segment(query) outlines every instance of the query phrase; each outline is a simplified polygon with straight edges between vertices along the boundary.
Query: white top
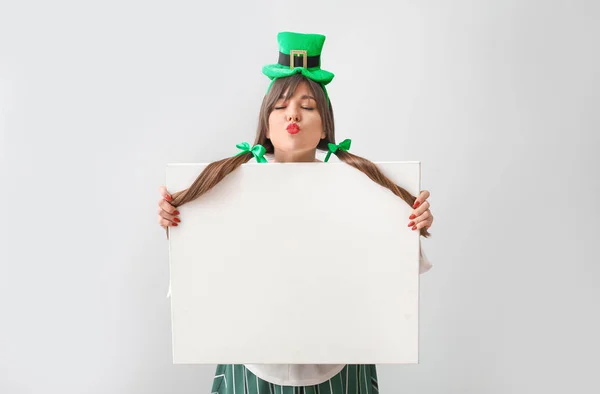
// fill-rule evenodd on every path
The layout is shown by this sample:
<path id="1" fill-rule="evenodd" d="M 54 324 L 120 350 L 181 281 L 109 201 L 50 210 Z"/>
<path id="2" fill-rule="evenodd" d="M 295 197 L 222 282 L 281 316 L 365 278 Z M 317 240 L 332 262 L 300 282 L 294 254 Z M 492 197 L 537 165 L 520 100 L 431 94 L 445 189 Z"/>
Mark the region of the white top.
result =
<path id="1" fill-rule="evenodd" d="M 246 368 L 260 378 L 268 382 L 279 385 L 296 386 L 303 386 L 316 385 L 324 382 L 330 379 L 336 375 L 344 368 L 346 364 L 245 364 Z M 419 270 L 420 274 L 424 273 L 430 270 L 432 266 L 421 247 L 421 241 L 419 238 L 420 252 Z M 275 158 L 271 154 L 264 155 L 270 163 Z M 171 294 L 171 285 L 169 282 L 168 298 Z M 340 161 L 337 158 L 332 156 L 331 161 Z"/>

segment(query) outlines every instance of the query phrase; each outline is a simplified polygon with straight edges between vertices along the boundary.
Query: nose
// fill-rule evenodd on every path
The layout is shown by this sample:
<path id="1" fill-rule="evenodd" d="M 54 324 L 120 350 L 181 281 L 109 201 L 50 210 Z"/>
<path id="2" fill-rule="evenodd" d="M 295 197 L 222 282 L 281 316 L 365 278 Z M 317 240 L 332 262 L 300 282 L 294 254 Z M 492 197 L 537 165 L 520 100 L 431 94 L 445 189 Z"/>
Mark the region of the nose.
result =
<path id="1" fill-rule="evenodd" d="M 290 121 L 299 122 L 300 120 L 300 113 L 298 109 L 295 105 L 290 105 L 287 106 L 286 116 L 287 120 L 287 121 L 292 122 Z"/>

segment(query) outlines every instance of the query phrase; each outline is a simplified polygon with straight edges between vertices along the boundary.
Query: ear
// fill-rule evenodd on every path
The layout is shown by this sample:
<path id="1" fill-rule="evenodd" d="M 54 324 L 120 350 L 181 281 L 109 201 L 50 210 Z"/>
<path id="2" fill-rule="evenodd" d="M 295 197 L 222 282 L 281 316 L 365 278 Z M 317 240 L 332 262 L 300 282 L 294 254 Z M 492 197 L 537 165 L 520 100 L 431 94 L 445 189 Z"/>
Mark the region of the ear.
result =
<path id="1" fill-rule="evenodd" d="M 321 139 L 325 139 L 326 137 L 326 133 L 323 129 L 321 136 Z"/>
<path id="2" fill-rule="evenodd" d="M 270 139 L 270 133 L 268 127 L 265 133 L 265 137 L 268 139 Z"/>

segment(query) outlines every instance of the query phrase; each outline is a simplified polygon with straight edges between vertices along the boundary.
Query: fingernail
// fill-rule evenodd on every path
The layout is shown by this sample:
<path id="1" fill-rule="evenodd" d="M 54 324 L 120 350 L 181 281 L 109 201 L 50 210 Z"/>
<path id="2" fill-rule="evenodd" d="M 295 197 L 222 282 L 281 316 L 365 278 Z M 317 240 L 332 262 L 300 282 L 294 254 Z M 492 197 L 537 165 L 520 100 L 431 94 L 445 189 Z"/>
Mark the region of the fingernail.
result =
<path id="1" fill-rule="evenodd" d="M 418 227 L 414 226 L 413 225 L 412 230 L 416 230 L 417 228 Z"/>
<path id="2" fill-rule="evenodd" d="M 414 219 L 416 217 L 413 213 L 410 217 L 409 215 L 409 219 Z"/>
<path id="3" fill-rule="evenodd" d="M 416 201 L 413 206 L 413 208 L 417 208 L 420 204 L 420 201 Z"/>
<path id="4" fill-rule="evenodd" d="M 414 221 L 411 221 L 408 225 L 408 227 L 412 227 L 411 226 L 415 225 Z"/>
<path id="5" fill-rule="evenodd" d="M 181 213 L 177 210 L 176 210 L 172 213 L 175 215 L 179 215 Z"/>
<path id="6" fill-rule="evenodd" d="M 168 201 L 172 201 L 172 197 L 170 195 L 166 195 L 165 199 Z"/>
<path id="7" fill-rule="evenodd" d="M 174 218 L 174 221 L 176 222 L 180 222 L 182 221 L 178 218 Z"/>
<path id="8" fill-rule="evenodd" d="M 178 224 L 176 223 L 171 224 L 174 226 L 178 226 Z"/>

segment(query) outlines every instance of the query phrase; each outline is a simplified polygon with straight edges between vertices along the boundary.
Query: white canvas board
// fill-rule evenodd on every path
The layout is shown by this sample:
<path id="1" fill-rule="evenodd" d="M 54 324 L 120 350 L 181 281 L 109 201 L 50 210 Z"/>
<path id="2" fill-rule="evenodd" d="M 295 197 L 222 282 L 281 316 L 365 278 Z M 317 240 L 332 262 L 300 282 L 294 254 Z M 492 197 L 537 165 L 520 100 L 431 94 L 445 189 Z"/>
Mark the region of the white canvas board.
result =
<path id="1" fill-rule="evenodd" d="M 412 207 L 356 169 L 342 162 L 322 163 L 247 163 L 235 171 L 202 197 L 179 208 L 181 224 L 169 230 L 173 355 L 174 363 L 226 364 L 275 363 L 319 364 L 338 363 L 418 363 L 419 283 L 419 233 L 406 226 Z M 420 161 L 376 163 L 388 177 L 416 196 L 420 189 Z M 168 164 L 166 187 L 172 193 L 189 187 L 206 164 Z"/>

